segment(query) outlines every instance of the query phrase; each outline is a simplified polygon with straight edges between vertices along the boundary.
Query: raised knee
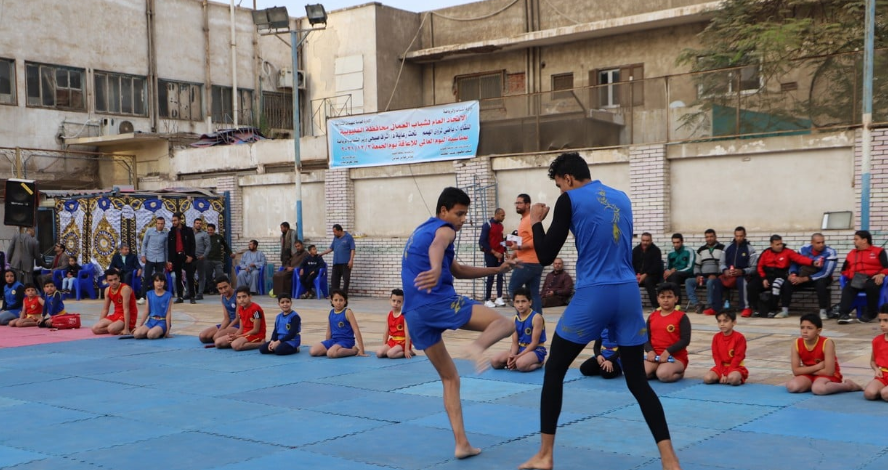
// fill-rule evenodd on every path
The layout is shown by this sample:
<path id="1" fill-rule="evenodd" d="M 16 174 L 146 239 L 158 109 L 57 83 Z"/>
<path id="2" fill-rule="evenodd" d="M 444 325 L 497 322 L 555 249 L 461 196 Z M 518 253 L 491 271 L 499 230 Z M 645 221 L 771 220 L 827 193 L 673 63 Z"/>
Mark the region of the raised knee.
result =
<path id="1" fill-rule="evenodd" d="M 864 395 L 865 399 L 870 400 L 875 400 L 881 397 L 879 393 L 872 392 L 872 391 L 868 389 L 864 391 Z"/>

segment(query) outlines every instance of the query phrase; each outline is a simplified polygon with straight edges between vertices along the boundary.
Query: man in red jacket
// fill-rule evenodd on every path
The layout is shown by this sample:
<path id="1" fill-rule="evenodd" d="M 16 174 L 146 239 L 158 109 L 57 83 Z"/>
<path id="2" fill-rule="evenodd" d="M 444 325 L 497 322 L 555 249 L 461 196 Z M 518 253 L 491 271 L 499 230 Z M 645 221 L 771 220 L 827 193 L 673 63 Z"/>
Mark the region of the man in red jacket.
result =
<path id="1" fill-rule="evenodd" d="M 762 252 L 758 259 L 757 269 L 749 283 L 749 300 L 752 305 L 758 305 L 758 311 L 753 316 L 764 316 L 764 309 L 767 308 L 767 318 L 785 318 L 789 316 L 789 306 L 792 294 L 792 284 L 786 281 L 789 275 L 790 264 L 794 262 L 803 266 L 820 266 L 822 260 L 815 261 L 799 254 L 785 246 L 780 235 L 775 234 L 770 237 L 770 247 Z M 766 291 L 771 289 L 771 294 L 766 305 L 760 298 L 762 291 Z M 778 300 L 782 302 L 782 310 L 777 313 L 777 306 Z"/>
<path id="2" fill-rule="evenodd" d="M 864 230 L 855 231 L 854 240 L 855 249 L 850 251 L 842 267 L 842 275 L 847 281 L 841 293 L 838 324 L 846 324 L 854 322 L 850 315 L 852 303 L 860 292 L 865 292 L 867 300 L 867 313 L 859 318 L 863 322 L 869 322 L 876 317 L 883 283 L 888 272 L 888 256 L 882 248 L 873 246 L 871 232 Z"/>
<path id="3" fill-rule="evenodd" d="M 483 225 L 479 239 L 480 250 L 484 252 L 485 266 L 490 267 L 497 267 L 501 265 L 504 259 L 505 247 L 502 243 L 504 239 L 502 222 L 505 217 L 505 211 L 501 208 L 497 208 L 493 218 Z M 504 306 L 503 293 L 504 275 L 502 273 L 486 277 L 486 300 L 485 305 L 490 308 Z M 496 276 L 497 288 L 497 296 L 495 300 L 492 296 L 492 289 L 494 278 Z"/>

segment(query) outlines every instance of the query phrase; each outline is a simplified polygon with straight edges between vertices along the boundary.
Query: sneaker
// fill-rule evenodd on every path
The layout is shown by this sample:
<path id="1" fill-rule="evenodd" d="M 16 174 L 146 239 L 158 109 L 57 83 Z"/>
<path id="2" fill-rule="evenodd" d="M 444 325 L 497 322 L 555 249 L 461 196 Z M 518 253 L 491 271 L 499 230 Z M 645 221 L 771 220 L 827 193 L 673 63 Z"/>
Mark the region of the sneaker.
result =
<path id="1" fill-rule="evenodd" d="M 819 316 L 821 320 L 828 320 L 829 318 L 828 313 L 827 315 L 826 310 L 820 310 Z"/>
<path id="2" fill-rule="evenodd" d="M 849 324 L 854 322 L 854 319 L 851 318 L 849 314 L 841 314 L 838 319 L 837 322 L 839 324 Z"/>
<path id="3" fill-rule="evenodd" d="M 874 319 L 866 315 L 863 315 L 859 317 L 859 321 L 862 323 L 870 323 Z"/>
<path id="4" fill-rule="evenodd" d="M 701 314 L 703 310 L 703 306 L 701 304 L 697 304 L 689 303 L 687 307 L 687 312 L 689 312 L 693 311 L 698 314 Z"/>
<path id="5" fill-rule="evenodd" d="M 203 300 L 204 298 L 203 294 L 199 294 L 197 295 L 196 295 L 195 299 L 198 300 Z"/>
<path id="6" fill-rule="evenodd" d="M 741 317 L 747 317 L 745 318 L 751 317 L 753 313 L 751 309 L 747 308 L 744 308 L 741 313 Z"/>
<path id="7" fill-rule="evenodd" d="M 489 308 L 495 308 L 496 306 L 496 305 L 493 301 L 487 300 L 484 305 Z"/>
<path id="8" fill-rule="evenodd" d="M 501 296 L 494 301 L 495 306 L 500 307 L 502 307 L 506 305 L 506 304 L 502 298 Z"/>
<path id="9" fill-rule="evenodd" d="M 140 298 L 137 300 L 137 304 L 139 305 L 141 305 L 145 304 L 145 298 Z"/>
<path id="10" fill-rule="evenodd" d="M 184 299 L 182 298 L 177 298 L 174 302 L 175 304 L 179 304 L 184 303 Z"/>
<path id="11" fill-rule="evenodd" d="M 190 298 L 190 304 L 195 304 L 197 303 L 195 299 L 193 298 L 194 297 Z"/>
<path id="12" fill-rule="evenodd" d="M 752 313 L 752 317 L 759 318 L 763 318 L 767 316 L 766 314 L 762 314 L 757 311 L 755 311 Z"/>
<path id="13" fill-rule="evenodd" d="M 716 315 L 716 311 L 712 308 L 708 308 L 703 311 L 703 315 L 712 316 Z"/>
<path id="14" fill-rule="evenodd" d="M 788 310 L 781 310 L 780 312 L 776 312 L 773 318 L 781 319 L 790 317 L 789 316 L 789 314 Z"/>
<path id="15" fill-rule="evenodd" d="M 777 316 L 777 312 L 770 312 L 767 314 L 767 318 L 775 318 Z"/>

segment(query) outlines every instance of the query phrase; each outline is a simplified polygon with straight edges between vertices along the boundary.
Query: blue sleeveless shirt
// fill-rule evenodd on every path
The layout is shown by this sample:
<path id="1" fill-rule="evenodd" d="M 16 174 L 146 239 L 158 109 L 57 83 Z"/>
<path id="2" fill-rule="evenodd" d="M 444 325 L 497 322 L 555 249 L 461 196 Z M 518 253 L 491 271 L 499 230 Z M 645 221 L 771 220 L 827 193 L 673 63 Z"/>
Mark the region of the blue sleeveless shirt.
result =
<path id="1" fill-rule="evenodd" d="M 520 347 L 526 347 L 532 343 L 533 329 L 533 319 L 535 315 L 540 315 L 537 311 L 532 311 L 523 322 L 520 320 L 520 316 L 516 314 L 514 319 L 516 331 L 518 335 L 518 342 Z M 545 345 L 546 341 L 545 321 L 543 318 L 543 326 L 539 341 L 539 346 Z"/>
<path id="2" fill-rule="evenodd" d="M 344 340 L 355 340 L 355 337 L 353 329 L 347 318 L 346 314 L 347 308 L 346 308 L 339 312 L 336 312 L 335 309 L 331 309 L 328 319 L 331 332 L 331 339 L 335 341 Z"/>
<path id="3" fill-rule="evenodd" d="M 435 237 L 436 230 L 444 226 L 453 227 L 447 222 L 436 217 L 431 217 L 414 231 L 403 250 L 401 274 L 405 309 L 414 310 L 418 307 L 432 303 L 453 298 L 457 295 L 453 285 L 454 279 L 450 270 L 455 256 L 454 247 L 452 243 L 448 245 L 445 251 L 442 263 L 441 275 L 438 284 L 429 292 L 421 291 L 414 286 L 415 278 L 421 273 L 431 269 L 429 254 L 429 249 Z"/>

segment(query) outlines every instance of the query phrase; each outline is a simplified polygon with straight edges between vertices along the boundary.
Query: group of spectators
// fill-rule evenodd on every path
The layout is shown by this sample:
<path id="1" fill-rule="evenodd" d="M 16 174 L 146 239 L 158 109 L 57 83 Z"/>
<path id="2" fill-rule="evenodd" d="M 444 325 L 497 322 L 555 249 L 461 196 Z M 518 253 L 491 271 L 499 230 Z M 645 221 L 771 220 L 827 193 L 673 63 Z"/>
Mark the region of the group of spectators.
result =
<path id="1" fill-rule="evenodd" d="M 809 242 L 797 251 L 787 247 L 780 235 L 771 235 L 768 247 L 759 253 L 747 239 L 745 227 L 735 227 L 732 242 L 727 247 L 718 241 L 716 232 L 712 229 L 704 231 L 705 243 L 696 250 L 686 247 L 682 233 L 674 233 L 671 238 L 672 249 L 666 257 L 665 267 L 662 252 L 653 242 L 652 235 L 646 232 L 641 235 L 639 244 L 633 249 L 632 257 L 638 285 L 646 290 L 651 305 L 657 306 L 656 287 L 665 281 L 683 286 L 688 298 L 687 310 L 713 316 L 725 309 L 723 301 L 726 290 L 737 289 L 742 317 L 787 318 L 794 291 L 813 290 L 817 295 L 820 317 L 825 320 L 836 315 L 840 324 L 846 324 L 854 321 L 850 314 L 856 297 L 862 292 L 866 294 L 867 308 L 859 321 L 868 322 L 876 317 L 885 276 L 888 275 L 888 256 L 883 249 L 872 245 L 872 235 L 866 230 L 857 231 L 854 236 L 854 248 L 849 252 L 841 269 L 841 275 L 844 279 L 838 311 L 831 312 L 831 286 L 838 260 L 837 251 L 827 245 L 823 234 L 814 232 Z M 706 302 L 699 301 L 696 290 L 705 286 Z M 682 305 L 681 292 L 678 292 L 678 304 Z"/>

